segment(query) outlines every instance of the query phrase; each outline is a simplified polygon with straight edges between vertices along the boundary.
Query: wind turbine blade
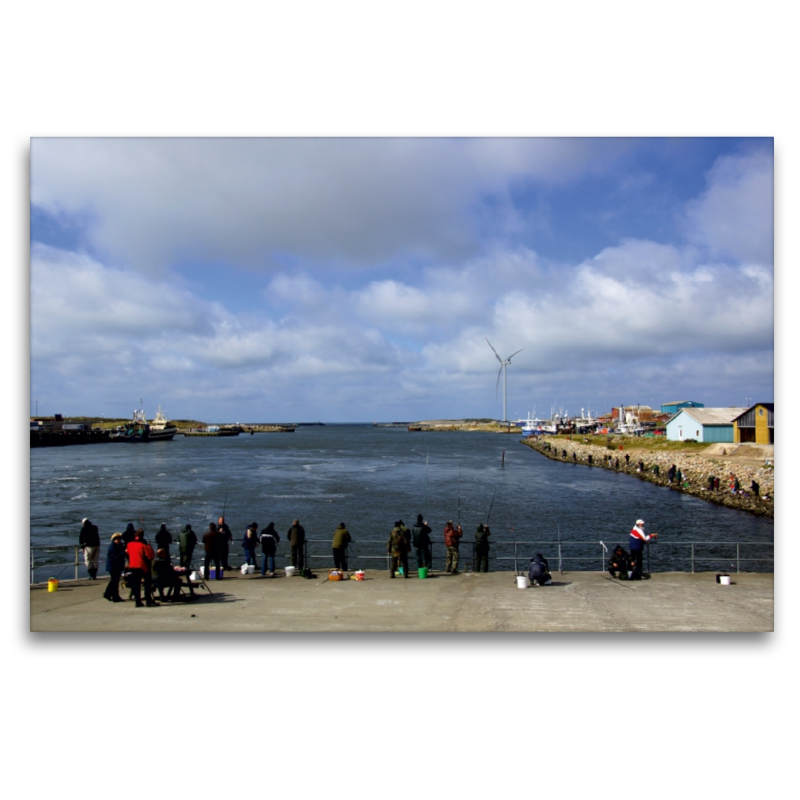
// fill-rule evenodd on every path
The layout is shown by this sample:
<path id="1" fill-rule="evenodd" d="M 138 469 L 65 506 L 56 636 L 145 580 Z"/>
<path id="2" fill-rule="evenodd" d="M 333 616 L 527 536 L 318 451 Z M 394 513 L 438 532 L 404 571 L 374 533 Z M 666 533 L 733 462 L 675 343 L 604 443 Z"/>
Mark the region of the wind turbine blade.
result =
<path id="1" fill-rule="evenodd" d="M 485 337 L 487 342 L 498 360 L 502 365 L 502 360 L 493 346 L 492 346 L 487 337 Z"/>
<path id="2" fill-rule="evenodd" d="M 506 359 L 509 363 L 512 357 L 513 358 L 515 355 L 524 350 L 524 348 L 517 351 L 510 356 Z"/>

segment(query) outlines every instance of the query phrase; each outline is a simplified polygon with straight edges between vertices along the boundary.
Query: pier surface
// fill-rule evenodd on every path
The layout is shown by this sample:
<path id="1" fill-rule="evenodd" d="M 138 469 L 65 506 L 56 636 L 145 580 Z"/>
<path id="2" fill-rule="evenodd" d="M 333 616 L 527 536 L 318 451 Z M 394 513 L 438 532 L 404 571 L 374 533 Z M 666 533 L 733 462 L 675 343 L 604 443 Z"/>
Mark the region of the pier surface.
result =
<path id="1" fill-rule="evenodd" d="M 30 631 L 37 632 L 575 632 L 766 632 L 774 630 L 774 574 L 754 573 L 732 574 L 729 587 L 715 583 L 715 573 L 654 573 L 649 580 L 623 583 L 596 572 L 555 573 L 552 586 L 517 589 L 513 572 L 438 574 L 421 581 L 413 574 L 407 579 L 390 579 L 386 571 L 366 571 L 366 581 L 327 581 L 327 571 L 319 570 L 317 579 L 231 575 L 209 583 L 213 596 L 201 588 L 196 599 L 137 609 L 132 601 L 113 604 L 101 597 L 107 582 L 82 580 L 62 583 L 56 592 L 48 592 L 46 584 L 30 588 Z"/>

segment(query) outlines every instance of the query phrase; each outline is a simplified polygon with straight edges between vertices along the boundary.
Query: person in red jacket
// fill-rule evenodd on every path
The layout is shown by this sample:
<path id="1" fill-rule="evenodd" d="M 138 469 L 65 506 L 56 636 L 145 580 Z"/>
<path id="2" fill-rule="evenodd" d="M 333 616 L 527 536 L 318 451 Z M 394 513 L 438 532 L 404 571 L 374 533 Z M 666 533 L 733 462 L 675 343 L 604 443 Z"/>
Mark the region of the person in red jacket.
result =
<path id="1" fill-rule="evenodd" d="M 127 545 L 126 550 L 128 556 L 131 575 L 132 588 L 136 607 L 143 607 L 140 595 L 142 580 L 145 585 L 145 598 L 147 606 L 155 606 L 159 605 L 152 599 L 152 592 L 151 569 L 154 558 L 153 548 L 144 540 L 144 532 L 141 528 L 136 531 L 135 539 Z"/>

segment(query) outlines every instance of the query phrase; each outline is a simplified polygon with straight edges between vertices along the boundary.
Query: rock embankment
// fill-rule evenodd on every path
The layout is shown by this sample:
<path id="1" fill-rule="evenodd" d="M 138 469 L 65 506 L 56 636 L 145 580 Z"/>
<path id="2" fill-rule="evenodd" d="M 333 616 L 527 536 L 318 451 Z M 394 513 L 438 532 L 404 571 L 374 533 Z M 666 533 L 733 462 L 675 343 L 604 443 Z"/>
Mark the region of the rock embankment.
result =
<path id="1" fill-rule="evenodd" d="M 623 450 L 548 437 L 543 439 L 524 439 L 523 443 L 545 456 L 555 460 L 614 470 L 677 491 L 681 491 L 707 501 L 759 515 L 774 518 L 774 469 L 731 462 L 722 457 L 713 458 L 674 452 L 641 452 L 627 453 Z M 670 482 L 668 472 L 673 464 L 680 473 L 680 483 L 677 478 Z M 740 493 L 731 492 L 730 483 L 735 477 L 739 480 Z M 719 489 L 709 489 L 709 477 L 719 479 Z M 759 497 L 750 490 L 753 480 L 759 484 Z"/>

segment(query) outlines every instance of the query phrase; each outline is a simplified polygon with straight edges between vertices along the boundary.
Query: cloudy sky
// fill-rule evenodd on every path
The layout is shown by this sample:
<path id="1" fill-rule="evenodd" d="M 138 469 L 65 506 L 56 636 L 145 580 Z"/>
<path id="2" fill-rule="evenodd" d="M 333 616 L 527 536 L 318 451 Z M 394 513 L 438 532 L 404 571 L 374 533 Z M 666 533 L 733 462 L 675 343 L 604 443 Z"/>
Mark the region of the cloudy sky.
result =
<path id="1" fill-rule="evenodd" d="M 34 138 L 31 143 L 31 404 L 41 414 L 129 416 L 141 396 L 150 417 L 159 404 L 173 417 L 217 421 L 359 421 L 502 416 L 502 389 L 495 391 L 499 365 L 486 339 L 504 356 L 521 349 L 508 371 L 508 416 L 549 415 L 551 409 L 602 412 L 619 403 L 652 405 L 688 398 L 713 406 L 773 400 L 773 143 L 771 139 L 427 138 Z"/>

